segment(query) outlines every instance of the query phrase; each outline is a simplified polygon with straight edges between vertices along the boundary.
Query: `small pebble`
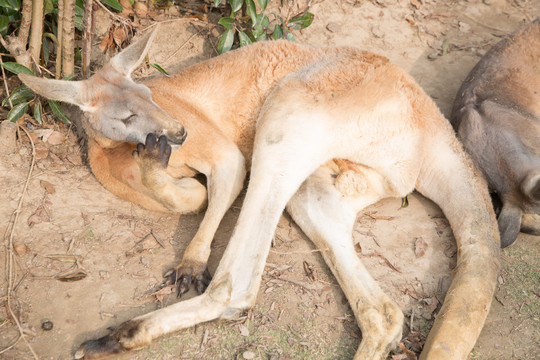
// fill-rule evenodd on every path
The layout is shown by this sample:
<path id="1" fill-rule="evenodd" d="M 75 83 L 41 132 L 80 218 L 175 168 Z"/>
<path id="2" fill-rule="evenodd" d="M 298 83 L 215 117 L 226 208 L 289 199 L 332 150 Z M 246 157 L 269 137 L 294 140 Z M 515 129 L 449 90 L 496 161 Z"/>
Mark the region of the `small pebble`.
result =
<path id="1" fill-rule="evenodd" d="M 43 320 L 41 326 L 42 329 L 46 331 L 49 331 L 53 329 L 53 323 L 51 321 L 47 320 Z"/>

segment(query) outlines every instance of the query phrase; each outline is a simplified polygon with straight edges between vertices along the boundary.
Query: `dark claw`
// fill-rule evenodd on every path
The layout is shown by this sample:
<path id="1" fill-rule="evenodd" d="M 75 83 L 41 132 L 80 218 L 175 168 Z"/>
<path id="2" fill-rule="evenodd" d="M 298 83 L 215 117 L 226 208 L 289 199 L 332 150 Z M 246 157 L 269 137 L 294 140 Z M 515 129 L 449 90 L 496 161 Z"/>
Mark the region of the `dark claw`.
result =
<path id="1" fill-rule="evenodd" d="M 205 269 L 204 273 L 200 274 L 195 277 L 195 287 L 198 293 L 198 294 L 202 294 L 205 291 L 209 284 L 211 280 L 211 276 L 208 270 L 209 269 Z"/>
<path id="2" fill-rule="evenodd" d="M 192 275 L 190 274 L 184 274 L 179 277 L 178 286 L 178 292 L 177 297 L 179 298 L 184 294 L 189 291 L 192 280 Z"/>
<path id="3" fill-rule="evenodd" d="M 171 269 L 164 274 L 165 279 L 162 285 L 162 287 L 175 284 L 178 286 L 178 291 L 177 296 L 180 297 L 184 294 L 189 291 L 192 283 L 193 283 L 198 294 L 202 294 L 208 286 L 212 278 L 207 268 L 201 273 L 194 275 L 192 269 L 180 268 L 177 270 Z"/>
<path id="4" fill-rule="evenodd" d="M 164 135 L 160 136 L 158 140 L 155 134 L 150 133 L 146 137 L 145 144 L 138 143 L 136 149 L 133 154 L 138 154 L 139 156 L 159 162 L 164 168 L 168 166 L 169 161 L 172 150 L 171 146 L 168 143 L 167 137 Z"/>
<path id="5" fill-rule="evenodd" d="M 163 283 L 163 287 L 176 284 L 178 279 L 177 276 L 177 272 L 174 268 L 169 270 L 162 276 L 165 278 L 165 279 Z"/>

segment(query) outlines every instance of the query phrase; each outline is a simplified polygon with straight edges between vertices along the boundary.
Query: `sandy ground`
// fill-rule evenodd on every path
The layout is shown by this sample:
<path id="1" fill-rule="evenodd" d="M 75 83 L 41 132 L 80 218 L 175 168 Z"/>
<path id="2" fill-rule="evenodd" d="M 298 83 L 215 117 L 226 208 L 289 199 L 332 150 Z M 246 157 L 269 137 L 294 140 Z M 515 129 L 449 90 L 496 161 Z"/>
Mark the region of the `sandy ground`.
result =
<path id="1" fill-rule="evenodd" d="M 16 284 L 14 308 L 34 350 L 43 359 L 69 359 L 78 345 L 86 339 L 105 334 L 108 327 L 157 308 L 154 296 L 147 295 L 161 282 L 162 273 L 178 262 L 203 215 L 179 216 L 149 212 L 117 198 L 102 188 L 85 165 L 76 136 L 67 127 L 55 124 L 53 137 L 44 141 L 50 132 L 36 131 L 36 160 L 14 232 L 16 273 L 12 281 Z M 351 359 L 361 336 L 344 296 L 319 254 L 285 213 L 278 227 L 256 306 L 236 322 L 221 321 L 197 326 L 158 340 L 148 347 L 119 358 L 130 359 Z M 540 13 L 540 2 L 491 0 L 477 1 L 351 1 L 313 1 L 311 11 L 316 15 L 313 24 L 297 36 L 299 42 L 320 45 L 352 45 L 382 54 L 409 71 L 435 100 L 447 116 L 456 92 L 467 73 L 491 45 Z M 374 205 L 359 215 L 353 235 L 358 254 L 385 291 L 400 305 L 407 316 L 404 332 L 409 347 L 421 346 L 444 297 L 455 261 L 455 245 L 450 229 L 439 208 L 418 194 L 412 194 L 409 207 L 401 208 L 401 199 L 389 199 Z M 484 330 L 470 358 L 475 359 L 539 359 L 540 337 L 540 242 L 534 236 L 520 235 L 516 244 L 502 253 L 503 267 L 496 296 Z M 217 28 L 192 19 L 166 22 L 150 54 L 150 59 L 172 72 L 214 54 Z M 2 127 L 0 153 L 0 231 L 5 232 L 21 197 L 31 158 L 28 140 L 15 141 L 7 127 Z M 227 214 L 214 240 L 209 269 L 213 273 L 230 236 L 241 206 L 240 198 Z M 9 344 L 18 334 L 3 305 L 0 309 L 0 348 Z M 33 356 L 23 341 L 0 356 L 6 359 L 29 359 Z M 65 282 L 57 280 L 83 273 L 88 275 L 80 281 Z M 2 275 L 0 286 L 2 296 L 6 293 L 7 279 Z M 171 294 L 163 299 L 164 305 L 179 301 Z M 53 323 L 53 330 L 42 330 L 42 323 L 47 320 Z M 140 76 L 156 76 L 147 69 L 140 72 Z M 0 255 L 5 260 L 6 252 L 3 246 Z M 414 252 L 423 247 L 425 254 Z"/>

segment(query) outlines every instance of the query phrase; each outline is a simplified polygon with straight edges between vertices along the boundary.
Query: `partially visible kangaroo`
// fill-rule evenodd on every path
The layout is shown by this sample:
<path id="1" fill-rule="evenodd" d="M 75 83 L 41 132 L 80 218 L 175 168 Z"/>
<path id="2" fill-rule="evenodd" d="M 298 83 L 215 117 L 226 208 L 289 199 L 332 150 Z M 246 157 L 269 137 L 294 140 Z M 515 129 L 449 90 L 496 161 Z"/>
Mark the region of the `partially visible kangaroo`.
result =
<path id="1" fill-rule="evenodd" d="M 508 246 L 515 241 L 520 230 L 540 235 L 540 224 L 530 225 L 526 228 L 522 227 L 522 214 L 527 213 L 540 214 L 540 18 L 501 41 L 488 51 L 466 78 L 457 95 L 452 112 L 451 121 L 465 147 L 486 178 L 489 185 L 502 201 L 502 208 L 498 218 L 502 248 Z"/>
<path id="2" fill-rule="evenodd" d="M 209 280 L 205 271 L 212 238 L 222 217 L 241 190 L 248 166 L 251 162 L 250 182 L 236 228 L 211 282 L 203 294 L 126 322 L 104 338 L 83 342 L 75 357 L 95 358 L 147 346 L 155 337 L 218 318 L 229 318 L 254 305 L 276 224 L 284 208 L 317 246 L 345 292 L 363 334 L 355 359 L 383 359 L 401 338 L 403 313 L 382 291 L 355 254 L 352 241 L 352 228 L 359 210 L 385 197 L 402 197 L 415 189 L 439 204 L 450 222 L 458 245 L 458 259 L 453 281 L 420 358 L 442 360 L 466 359 L 482 329 L 493 296 L 499 265 L 499 237 L 486 185 L 462 149 L 449 124 L 432 101 L 408 74 L 381 56 L 347 47 L 317 48 L 282 41 L 258 43 L 225 54 L 186 69 L 174 76 L 137 84 L 130 79 L 130 73 L 143 60 L 155 31 L 123 51 L 89 80 L 77 82 L 56 81 L 20 75 L 22 81 L 42 96 L 79 105 L 88 114 L 84 125 L 89 137 L 88 159 L 95 175 L 110 191 L 147 208 L 185 213 L 202 209 L 208 196 L 208 210 L 178 269 L 181 293 L 187 290 L 192 277 L 201 292 Z M 208 190 L 192 177 L 197 173 L 206 174 Z"/>

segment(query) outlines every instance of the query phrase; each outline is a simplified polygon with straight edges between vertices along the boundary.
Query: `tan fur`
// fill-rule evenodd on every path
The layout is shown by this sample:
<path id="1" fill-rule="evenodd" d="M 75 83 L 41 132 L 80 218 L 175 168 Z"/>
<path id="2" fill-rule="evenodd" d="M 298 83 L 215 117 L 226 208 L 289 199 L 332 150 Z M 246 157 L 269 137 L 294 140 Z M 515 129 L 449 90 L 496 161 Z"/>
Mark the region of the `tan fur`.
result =
<path id="1" fill-rule="evenodd" d="M 293 218 L 318 247 L 346 294 L 363 334 L 355 359 L 383 359 L 400 339 L 403 317 L 401 310 L 383 293 L 356 256 L 350 239 L 357 211 L 385 197 L 406 195 L 415 188 L 440 205 L 451 224 L 458 243 L 459 254 L 455 278 L 422 354 L 422 358 L 445 360 L 466 358 L 482 328 L 494 291 L 498 267 L 498 236 L 485 185 L 463 152 L 450 127 L 435 105 L 410 76 L 383 57 L 352 48 L 316 48 L 280 41 L 251 45 L 191 67 L 172 77 L 154 80 L 145 84 L 152 92 L 152 99 L 168 114 L 178 120 L 189 135 L 182 147 L 172 154 L 167 169 L 159 168 L 159 161 L 140 151 L 131 157 L 135 145 L 103 139 L 121 135 L 96 115 L 111 104 L 101 103 L 108 89 L 106 78 L 112 67 L 99 73 L 97 82 L 85 87 L 90 102 L 81 101 L 76 104 L 88 109 L 89 154 L 90 164 L 97 178 L 113 193 L 151 209 L 166 209 L 182 213 L 198 210 L 206 202 L 206 190 L 192 179 L 193 170 L 205 174 L 208 180 L 208 208 L 198 232 L 186 251 L 178 269 L 181 274 L 201 275 L 208 258 L 211 240 L 223 215 L 241 190 L 247 169 L 251 165 L 250 183 L 236 228 L 212 281 L 204 294 L 127 322 L 110 335 L 96 341 L 86 341 L 76 355 L 91 358 L 145 346 L 158 336 L 205 321 L 232 317 L 243 309 L 253 306 L 276 224 L 285 206 Z M 158 123 L 163 124 L 157 130 L 180 141 L 184 130 L 164 116 L 147 113 L 147 120 L 131 132 L 126 130 L 124 137 L 142 136 L 138 128 Z M 112 62 L 128 75 L 139 60 L 120 58 Z M 50 97 L 47 85 L 23 76 L 24 81 L 36 91 Z M 144 55 L 147 37 L 132 46 Z M 122 103 L 106 98 L 119 108 L 110 110 L 122 117 Z M 144 102 L 144 89 L 134 88 Z M 111 128 L 110 135 L 99 127 Z"/>

